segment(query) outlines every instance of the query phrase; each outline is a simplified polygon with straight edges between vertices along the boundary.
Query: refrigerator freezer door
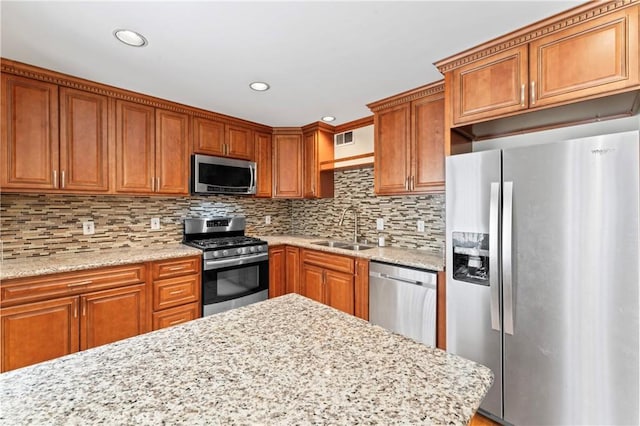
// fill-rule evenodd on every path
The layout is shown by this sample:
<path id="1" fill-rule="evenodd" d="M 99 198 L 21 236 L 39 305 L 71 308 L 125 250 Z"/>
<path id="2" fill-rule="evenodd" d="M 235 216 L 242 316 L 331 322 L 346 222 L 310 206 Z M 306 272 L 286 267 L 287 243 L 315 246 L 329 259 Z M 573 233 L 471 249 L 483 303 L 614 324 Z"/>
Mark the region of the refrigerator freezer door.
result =
<path id="1" fill-rule="evenodd" d="M 499 183 L 501 178 L 500 163 L 500 150 L 446 157 L 446 222 L 447 320 L 447 351 L 454 353 L 482 364 L 490 368 L 495 376 L 494 384 L 482 403 L 481 408 L 497 416 L 502 416 L 502 390 L 501 331 L 492 329 L 491 312 L 491 286 L 454 279 L 453 251 L 453 234 L 459 235 L 463 233 L 490 234 L 490 204 L 492 183 Z M 499 276 L 498 271 L 488 270 L 491 279 Z M 499 286 L 499 279 L 495 284 Z"/>
<path id="2" fill-rule="evenodd" d="M 506 333 L 506 316 L 504 342 L 504 419 L 516 425 L 579 424 L 638 424 L 639 376 L 638 340 L 639 332 L 639 166 L 638 131 L 502 151 L 504 183 L 513 182 L 512 276 L 513 280 L 513 335 Z"/>

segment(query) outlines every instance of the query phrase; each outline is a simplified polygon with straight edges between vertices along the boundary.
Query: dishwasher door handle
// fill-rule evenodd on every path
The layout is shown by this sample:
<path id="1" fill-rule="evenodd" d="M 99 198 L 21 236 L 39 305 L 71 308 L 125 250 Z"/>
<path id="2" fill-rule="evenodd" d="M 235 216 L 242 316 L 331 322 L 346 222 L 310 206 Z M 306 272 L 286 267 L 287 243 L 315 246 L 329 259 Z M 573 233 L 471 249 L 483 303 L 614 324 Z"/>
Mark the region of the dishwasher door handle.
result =
<path id="1" fill-rule="evenodd" d="M 432 283 L 417 281 L 395 276 L 392 276 L 385 273 L 378 273 L 370 275 L 373 277 L 377 275 L 382 278 L 393 281 L 401 281 L 399 282 L 415 285 L 422 287 L 429 288 L 436 288 L 436 284 Z"/>

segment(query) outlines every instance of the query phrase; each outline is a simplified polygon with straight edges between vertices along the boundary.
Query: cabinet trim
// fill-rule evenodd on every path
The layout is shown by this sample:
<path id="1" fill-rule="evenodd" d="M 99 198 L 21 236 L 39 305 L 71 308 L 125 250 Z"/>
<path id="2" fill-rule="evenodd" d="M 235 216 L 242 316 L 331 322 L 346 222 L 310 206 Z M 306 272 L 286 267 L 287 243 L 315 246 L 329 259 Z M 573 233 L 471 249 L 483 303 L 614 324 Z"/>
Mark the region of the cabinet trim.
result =
<path id="1" fill-rule="evenodd" d="M 428 96 L 440 93 L 444 93 L 445 88 L 444 79 L 432 83 L 404 92 L 378 101 L 368 104 L 367 107 L 374 113 L 382 110 Z"/>
<path id="2" fill-rule="evenodd" d="M 17 61 L 1 58 L 1 72 L 7 73 L 56 84 L 62 86 L 74 88 L 85 91 L 108 96 L 116 99 L 128 101 L 181 113 L 187 113 L 193 116 L 215 120 L 222 120 L 235 125 L 248 126 L 260 131 L 271 132 L 271 127 L 222 114 L 191 107 L 146 95 L 102 84 L 22 63 Z"/>
<path id="3" fill-rule="evenodd" d="M 464 51 L 436 62 L 434 64 L 442 74 L 467 64 L 497 53 L 520 45 L 529 43 L 534 40 L 599 17 L 635 5 L 639 0 L 619 0 L 614 2 L 596 3 L 596 7 L 592 2 L 565 11 L 521 29 L 510 33 L 473 48 Z"/>

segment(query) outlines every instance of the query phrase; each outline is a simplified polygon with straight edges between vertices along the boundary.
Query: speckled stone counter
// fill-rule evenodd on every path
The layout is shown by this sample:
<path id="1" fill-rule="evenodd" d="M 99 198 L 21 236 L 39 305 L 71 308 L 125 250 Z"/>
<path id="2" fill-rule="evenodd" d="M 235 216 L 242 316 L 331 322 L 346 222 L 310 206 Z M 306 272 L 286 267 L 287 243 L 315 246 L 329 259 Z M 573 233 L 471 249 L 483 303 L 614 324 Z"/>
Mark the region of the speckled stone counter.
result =
<path id="1" fill-rule="evenodd" d="M 401 424 L 465 425 L 470 419 L 494 380 L 488 368 L 440 350 L 431 348 L 295 294 L 281 297 L 24 368 L 0 374 L 0 424 L 204 424 L 287 425 L 316 424 L 339 425 L 368 424 L 388 425 Z"/>
<path id="2" fill-rule="evenodd" d="M 203 254 L 200 250 L 180 244 L 168 244 L 155 247 L 125 248 L 102 250 L 95 252 L 60 254 L 43 257 L 34 257 L 12 260 L 3 260 L 0 269 L 0 280 L 7 279 L 89 269 L 101 267 L 136 263 L 173 258 L 190 256 Z"/>
<path id="3" fill-rule="evenodd" d="M 276 245 L 285 244 L 356 257 L 366 258 L 372 260 L 398 264 L 437 271 L 444 271 L 444 253 L 426 250 L 389 247 L 376 247 L 362 251 L 337 248 L 315 245 L 311 242 L 318 241 L 328 240 L 328 238 L 313 237 L 305 236 L 291 236 L 287 235 L 267 236 L 260 235 L 258 237 L 266 241 L 271 245 Z"/>

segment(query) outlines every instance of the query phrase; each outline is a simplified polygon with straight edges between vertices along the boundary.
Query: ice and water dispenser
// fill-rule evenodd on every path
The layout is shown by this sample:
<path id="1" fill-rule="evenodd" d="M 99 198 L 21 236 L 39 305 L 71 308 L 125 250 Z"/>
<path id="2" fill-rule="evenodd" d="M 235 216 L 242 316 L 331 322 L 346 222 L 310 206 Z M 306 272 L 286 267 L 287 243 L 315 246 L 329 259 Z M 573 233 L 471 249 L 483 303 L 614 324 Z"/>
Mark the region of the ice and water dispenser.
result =
<path id="1" fill-rule="evenodd" d="M 489 234 L 464 232 L 453 232 L 452 236 L 453 254 L 453 277 L 455 280 L 489 286 Z"/>

